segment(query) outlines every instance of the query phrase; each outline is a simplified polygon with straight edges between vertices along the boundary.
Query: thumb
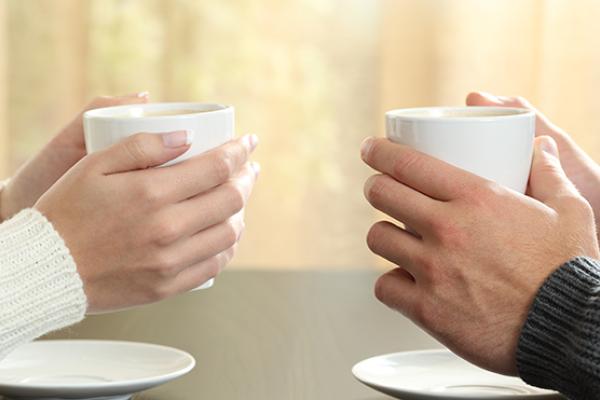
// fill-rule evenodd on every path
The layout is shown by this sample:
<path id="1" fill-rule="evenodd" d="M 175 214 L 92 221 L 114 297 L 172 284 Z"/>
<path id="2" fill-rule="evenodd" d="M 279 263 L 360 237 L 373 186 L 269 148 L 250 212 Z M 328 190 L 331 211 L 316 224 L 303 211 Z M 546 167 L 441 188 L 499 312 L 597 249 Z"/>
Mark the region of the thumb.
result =
<path id="1" fill-rule="evenodd" d="M 546 204 L 552 203 L 552 200 L 565 195 L 570 195 L 577 194 L 577 190 L 572 183 L 567 177 L 561 166 L 556 142 L 550 136 L 538 136 L 534 142 L 534 151 L 530 176 L 528 194 L 532 197 Z"/>
<path id="2" fill-rule="evenodd" d="M 140 92 L 117 96 L 100 96 L 96 97 L 89 102 L 83 109 L 82 113 L 89 110 L 100 108 L 124 105 L 133 104 L 137 104 L 148 103 L 150 95 L 148 91 L 142 91 Z"/>
<path id="3" fill-rule="evenodd" d="M 122 172 L 158 166 L 177 157 L 189 149 L 191 143 L 193 138 L 193 132 L 188 130 L 181 130 L 177 131 L 162 133 L 139 133 L 128 137 L 108 148 L 91 155 L 99 159 L 99 168 L 106 174 Z"/>
<path id="4" fill-rule="evenodd" d="M 84 150 L 84 139 L 82 134 L 83 130 L 82 121 L 84 112 L 92 109 L 129 104 L 147 103 L 149 99 L 149 93 L 146 91 L 120 96 L 100 96 L 95 98 L 86 105 L 83 109 L 59 134 L 60 140 L 64 140 L 68 146 L 76 146 Z"/>

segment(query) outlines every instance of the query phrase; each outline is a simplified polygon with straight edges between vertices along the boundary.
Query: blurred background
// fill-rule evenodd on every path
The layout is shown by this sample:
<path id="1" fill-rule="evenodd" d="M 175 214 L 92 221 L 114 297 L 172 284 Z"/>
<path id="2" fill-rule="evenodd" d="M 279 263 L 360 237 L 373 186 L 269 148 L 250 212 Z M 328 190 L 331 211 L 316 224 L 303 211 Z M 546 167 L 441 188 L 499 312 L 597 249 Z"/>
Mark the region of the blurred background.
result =
<path id="1" fill-rule="evenodd" d="M 8 176 L 36 151 L 93 96 L 150 90 L 152 101 L 191 101 L 228 103 L 236 107 L 238 133 L 258 133 L 262 140 L 255 157 L 264 168 L 247 212 L 247 229 L 234 267 L 361 267 L 382 263 L 369 253 L 364 241 L 366 231 L 377 216 L 363 199 L 362 186 L 370 171 L 359 160 L 359 144 L 365 136 L 383 134 L 383 112 L 391 108 L 432 105 L 461 105 L 470 90 L 484 90 L 499 94 L 526 96 L 571 134 L 595 159 L 600 159 L 600 48 L 600 1 L 587 0 L 212 0 L 0 0 L 0 177 Z"/>

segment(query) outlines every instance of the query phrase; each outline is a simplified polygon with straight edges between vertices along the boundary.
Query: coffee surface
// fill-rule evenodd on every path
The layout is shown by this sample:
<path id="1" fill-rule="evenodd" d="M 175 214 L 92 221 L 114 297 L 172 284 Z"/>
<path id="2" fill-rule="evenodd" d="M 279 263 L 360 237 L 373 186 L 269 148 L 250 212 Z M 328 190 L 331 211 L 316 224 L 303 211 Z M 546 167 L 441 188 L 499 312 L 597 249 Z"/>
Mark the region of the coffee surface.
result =
<path id="1" fill-rule="evenodd" d="M 409 117 L 444 118 L 480 118 L 504 116 L 519 115 L 524 113 L 527 111 L 503 110 L 478 110 L 476 106 L 471 108 L 453 110 L 449 109 L 409 110 L 406 110 L 398 115 Z"/>
<path id="2" fill-rule="evenodd" d="M 165 109 L 163 110 L 144 111 L 140 116 L 136 115 L 133 117 L 143 117 L 164 116 L 172 116 L 179 115 L 192 114 L 206 112 L 205 110 L 178 109 Z"/>
<path id="3" fill-rule="evenodd" d="M 472 118 L 491 117 L 502 116 L 515 115 L 520 114 L 513 111 L 508 111 L 502 112 L 504 111 L 490 112 L 475 112 L 453 111 L 445 111 L 439 115 L 440 117 L 453 118 Z M 437 115 L 430 115 L 433 116 L 439 116 Z"/>

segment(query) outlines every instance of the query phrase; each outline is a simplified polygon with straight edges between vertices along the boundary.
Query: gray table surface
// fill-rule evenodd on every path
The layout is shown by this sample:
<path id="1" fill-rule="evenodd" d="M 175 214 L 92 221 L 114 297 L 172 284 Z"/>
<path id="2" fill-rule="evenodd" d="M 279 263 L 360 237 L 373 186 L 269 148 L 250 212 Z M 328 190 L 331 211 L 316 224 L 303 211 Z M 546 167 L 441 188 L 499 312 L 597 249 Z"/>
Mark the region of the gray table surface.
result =
<path id="1" fill-rule="evenodd" d="M 367 269 L 342 271 L 313 270 L 295 271 L 231 270 L 220 275 L 211 289 L 190 293 L 152 305 L 116 313 L 89 317 L 80 324 L 50 336 L 51 338 L 132 340 L 174 346 L 190 353 L 196 358 L 197 366 L 184 377 L 134 396 L 134 400 L 242 400 L 301 400 L 381 400 L 389 398 L 358 383 L 351 374 L 351 367 L 362 359 L 385 353 L 415 349 L 436 348 L 441 346 L 399 314 L 388 309 L 374 298 L 372 288 L 378 273 Z"/>

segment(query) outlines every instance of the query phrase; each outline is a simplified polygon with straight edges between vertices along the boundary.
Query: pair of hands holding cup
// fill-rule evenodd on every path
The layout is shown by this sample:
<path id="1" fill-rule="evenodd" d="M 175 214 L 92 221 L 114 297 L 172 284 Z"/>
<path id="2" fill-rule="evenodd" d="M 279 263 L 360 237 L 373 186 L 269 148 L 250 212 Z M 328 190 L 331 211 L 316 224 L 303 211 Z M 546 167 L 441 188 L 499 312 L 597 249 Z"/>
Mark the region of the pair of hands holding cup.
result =
<path id="1" fill-rule="evenodd" d="M 387 221 L 375 224 L 366 238 L 371 250 L 400 266 L 381 277 L 375 286 L 378 299 L 402 312 L 458 354 L 483 367 L 503 373 L 516 373 L 515 350 L 520 330 L 538 288 L 553 270 L 573 256 L 599 257 L 592 206 L 600 215 L 600 171 L 567 135 L 538 114 L 538 135 L 530 178 L 527 197 L 406 147 L 383 139 L 367 139 L 362 150 L 363 161 L 382 173 L 369 179 L 365 186 L 366 197 L 373 206 L 413 228 L 415 235 Z M 25 207 L 34 206 L 51 220 L 73 253 L 89 302 L 89 312 L 101 312 L 150 302 L 192 289 L 217 274 L 233 255 L 243 227 L 242 212 L 257 177 L 259 167 L 248 160 L 258 141 L 255 136 L 246 136 L 174 166 L 152 169 L 184 153 L 189 147 L 186 131 L 135 135 L 107 149 L 86 156 L 80 115 L 14 176 L 1 195 L 0 216 L 3 220 Z M 473 94 L 468 97 L 468 104 L 532 108 L 524 100 Z M 147 94 L 95 99 L 88 108 L 147 102 Z M 183 180 L 191 185 L 178 185 Z"/>
<path id="2" fill-rule="evenodd" d="M 186 152 L 190 147 L 187 131 L 178 131 L 159 134 L 136 134 L 106 149 L 86 156 L 81 113 L 33 159 L 18 171 L 1 194 L 0 219 L 8 218 L 23 208 L 33 206 L 49 219 L 67 244 L 76 263 L 88 300 L 88 313 L 103 312 L 151 302 L 193 289 L 218 274 L 233 256 L 244 227 L 243 210 L 259 172 L 259 165 L 248 160 L 259 140 L 253 135 L 245 136 L 198 156 L 166 168 L 154 168 Z M 144 93 L 129 96 L 95 99 L 86 109 L 148 102 Z"/>
<path id="3" fill-rule="evenodd" d="M 523 195 L 405 146 L 380 138 L 369 138 L 363 144 L 361 153 L 364 161 L 380 173 L 369 178 L 364 189 L 368 201 L 376 208 L 410 227 L 408 231 L 387 221 L 378 222 L 368 231 L 367 242 L 372 251 L 399 266 L 381 277 L 375 287 L 376 296 L 388 306 L 404 314 L 460 356 L 486 369 L 507 374 L 516 374 L 516 350 L 521 329 L 538 290 L 551 273 L 566 261 L 577 256 L 599 257 L 594 215 L 599 215 L 600 171 L 597 165 L 561 130 L 537 112 L 537 129 L 527 195 Z M 467 99 L 468 105 L 534 108 L 523 99 L 499 97 L 473 92 Z"/>

